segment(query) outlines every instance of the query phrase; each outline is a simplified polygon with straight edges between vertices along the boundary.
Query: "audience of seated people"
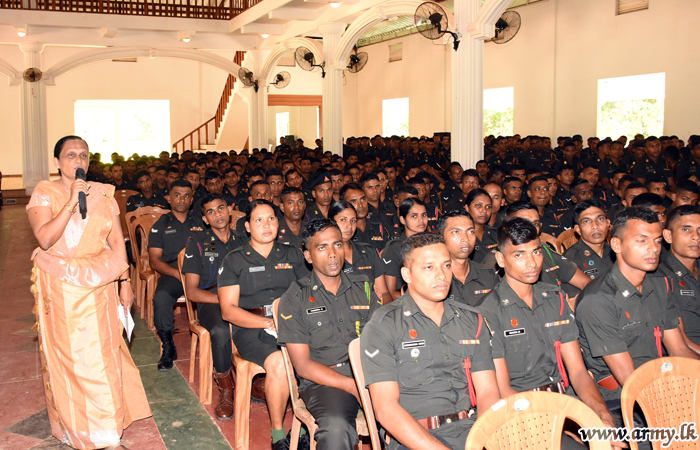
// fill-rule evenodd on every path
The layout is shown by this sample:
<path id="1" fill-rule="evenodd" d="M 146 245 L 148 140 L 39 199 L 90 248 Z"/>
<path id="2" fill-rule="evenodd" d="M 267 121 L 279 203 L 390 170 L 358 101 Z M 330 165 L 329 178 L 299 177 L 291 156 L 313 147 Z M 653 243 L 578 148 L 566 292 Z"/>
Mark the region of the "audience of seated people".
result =
<path id="1" fill-rule="evenodd" d="M 547 136 L 487 136 L 482 159 L 472 168 L 452 161 L 450 135 L 437 134 L 431 138 L 348 138 L 339 156 L 323 149 L 320 139 L 313 150 L 298 139 L 293 147 L 283 141 L 273 150 L 161 154 L 158 159 L 112 155 L 112 164 L 102 166 L 98 153 L 90 163 L 88 179 L 138 191 L 127 200 L 127 213 L 149 205 L 169 209 L 150 230 L 148 254 L 151 267 L 161 275 L 152 300 L 155 326 L 163 346 L 158 369 L 169 370 L 178 356 L 173 340 L 175 302 L 183 294 L 176 256 L 187 248 L 183 270 L 188 297 L 196 304 L 200 321 L 212 334 L 212 354 L 219 397 L 215 412 L 219 421 L 232 418 L 231 339 L 243 357 L 265 368 L 273 450 L 287 448 L 290 439 L 282 423 L 289 395 L 280 347 L 286 345 L 300 383 L 300 395 L 319 426 L 315 436 L 319 449 L 352 448 L 358 441 L 355 420 L 360 405 L 346 348 L 351 340 L 361 336 L 365 375 L 387 448 L 461 448 L 480 410 L 517 391 L 547 390 L 576 396 L 593 409 L 607 426 L 622 426 L 619 390 L 636 367 L 663 354 L 697 358 L 700 353 L 699 259 L 700 255 L 700 136 L 690 136 L 686 145 L 676 137 L 589 138 L 585 149 L 582 136 L 558 137 L 555 149 Z M 568 229 L 579 241 L 560 254 L 552 243 Z M 273 325 L 270 304 L 279 297 L 279 331 Z M 564 436 L 562 448 L 584 448 L 574 438 Z M 446 361 L 436 356 L 446 352 L 456 357 Z M 232 212 L 246 213 L 232 224 Z M 301 448 L 309 448 L 308 438 L 301 439 Z"/>

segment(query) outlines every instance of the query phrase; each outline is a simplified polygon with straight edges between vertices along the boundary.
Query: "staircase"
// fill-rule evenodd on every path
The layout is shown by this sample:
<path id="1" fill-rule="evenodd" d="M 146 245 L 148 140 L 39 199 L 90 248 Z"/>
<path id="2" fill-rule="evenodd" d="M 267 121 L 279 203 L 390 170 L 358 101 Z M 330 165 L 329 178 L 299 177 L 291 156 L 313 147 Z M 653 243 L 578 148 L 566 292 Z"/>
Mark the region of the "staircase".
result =
<path id="1" fill-rule="evenodd" d="M 234 76 L 229 74 L 221 96 L 216 115 L 195 129 L 173 144 L 173 152 L 177 153 L 181 153 L 187 150 L 198 151 L 207 150 L 209 146 L 215 146 L 220 127 L 226 117 L 226 113 L 232 96 L 236 80 Z M 243 62 L 246 51 L 237 51 L 234 58 L 233 62 L 240 66 Z"/>

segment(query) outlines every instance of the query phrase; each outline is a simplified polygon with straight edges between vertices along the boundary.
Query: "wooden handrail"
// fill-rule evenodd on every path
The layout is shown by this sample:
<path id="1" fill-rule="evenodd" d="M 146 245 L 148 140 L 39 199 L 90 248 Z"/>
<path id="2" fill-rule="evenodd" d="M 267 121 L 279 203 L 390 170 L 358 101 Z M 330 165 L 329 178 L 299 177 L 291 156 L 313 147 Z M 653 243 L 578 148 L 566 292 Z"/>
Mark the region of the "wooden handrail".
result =
<path id="1" fill-rule="evenodd" d="M 213 129 L 213 122 L 216 118 L 213 117 L 181 138 L 173 144 L 173 152 L 178 153 L 182 153 L 187 150 L 200 150 L 202 145 L 210 145 L 215 143 L 215 135 L 211 135 L 209 128 L 211 124 Z M 201 134 L 203 129 L 205 135 L 203 141 Z M 197 144 L 195 147 L 195 134 L 197 135 L 196 140 Z M 187 144 L 189 140 L 189 146 Z M 208 138 L 212 137 L 211 140 Z"/>

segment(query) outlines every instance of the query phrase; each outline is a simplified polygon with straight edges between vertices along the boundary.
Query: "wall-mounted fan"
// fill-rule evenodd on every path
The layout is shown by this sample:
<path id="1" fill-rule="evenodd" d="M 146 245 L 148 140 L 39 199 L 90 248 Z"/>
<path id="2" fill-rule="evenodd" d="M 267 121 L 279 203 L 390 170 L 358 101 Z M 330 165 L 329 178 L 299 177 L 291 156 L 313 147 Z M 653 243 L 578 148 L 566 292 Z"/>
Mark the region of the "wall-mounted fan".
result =
<path id="1" fill-rule="evenodd" d="M 431 40 L 441 39 L 446 34 L 450 34 L 453 39 L 453 47 L 456 52 L 458 48 L 460 40 L 460 35 L 449 30 L 448 18 L 443 8 L 436 3 L 432 2 L 423 2 L 417 9 L 414 15 L 414 24 L 423 36 Z"/>
<path id="2" fill-rule="evenodd" d="M 350 55 L 348 63 L 347 68 L 350 73 L 356 73 L 363 69 L 366 64 L 367 64 L 368 60 L 368 54 L 365 52 L 361 52 Z"/>
<path id="3" fill-rule="evenodd" d="M 289 72 L 283 71 L 277 74 L 276 74 L 273 80 L 270 84 L 274 86 L 279 89 L 281 89 L 285 87 L 289 84 L 291 80 L 291 76 Z"/>
<path id="4" fill-rule="evenodd" d="M 317 65 L 315 55 L 307 48 L 302 46 L 297 48 L 295 52 L 295 60 L 298 66 L 303 70 L 307 71 L 311 71 L 317 67 L 321 68 L 322 73 L 322 77 L 325 77 L 325 61 Z"/>
<path id="5" fill-rule="evenodd" d="M 521 24 L 521 15 L 516 11 L 506 11 L 498 20 L 495 26 L 495 37 L 490 41 L 499 44 L 503 44 L 511 40 L 516 35 L 520 28 Z"/>
<path id="6" fill-rule="evenodd" d="M 254 77 L 253 73 L 249 70 L 243 67 L 241 67 L 238 72 L 239 78 L 244 85 L 249 87 L 253 86 L 256 93 L 258 90 L 258 84 Z"/>

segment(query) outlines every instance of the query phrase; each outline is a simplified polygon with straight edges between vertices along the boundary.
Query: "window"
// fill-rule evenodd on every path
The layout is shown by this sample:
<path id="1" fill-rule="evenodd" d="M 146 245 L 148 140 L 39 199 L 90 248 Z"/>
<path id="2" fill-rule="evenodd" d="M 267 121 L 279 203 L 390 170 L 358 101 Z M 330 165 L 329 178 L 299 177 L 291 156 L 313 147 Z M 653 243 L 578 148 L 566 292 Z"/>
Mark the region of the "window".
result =
<path id="1" fill-rule="evenodd" d="M 290 113 L 288 112 L 281 112 L 276 114 L 276 136 L 277 140 L 275 145 L 280 142 L 280 138 L 289 135 Z M 291 142 L 287 144 L 292 145 Z"/>
<path id="2" fill-rule="evenodd" d="M 115 152 L 127 158 L 136 153 L 140 155 L 158 156 L 161 151 L 171 152 L 170 131 L 169 100 L 77 100 L 74 109 L 75 130 L 76 134 L 86 140 L 92 153 L 100 153 L 104 161 L 109 161 L 111 153 Z"/>
<path id="3" fill-rule="evenodd" d="M 617 0 L 617 15 L 638 11 L 648 9 L 649 7 L 649 0 Z"/>
<path id="4" fill-rule="evenodd" d="M 409 98 L 397 98 L 395 99 L 385 99 L 382 103 L 383 131 L 383 136 L 393 136 L 391 135 L 405 136 L 409 135 Z"/>
<path id="5" fill-rule="evenodd" d="M 640 133 L 645 136 L 654 135 L 658 136 L 663 134 L 664 117 L 665 73 L 603 79 L 598 80 L 598 120 L 597 135 L 602 138 L 607 137 L 616 138 L 623 135 L 630 136 Z"/>
<path id="6" fill-rule="evenodd" d="M 513 86 L 504 88 L 485 89 L 483 96 L 484 120 L 484 136 L 492 135 L 497 136 L 509 136 L 513 135 L 513 120 L 514 90 Z"/>

